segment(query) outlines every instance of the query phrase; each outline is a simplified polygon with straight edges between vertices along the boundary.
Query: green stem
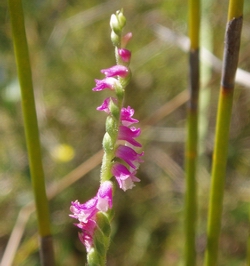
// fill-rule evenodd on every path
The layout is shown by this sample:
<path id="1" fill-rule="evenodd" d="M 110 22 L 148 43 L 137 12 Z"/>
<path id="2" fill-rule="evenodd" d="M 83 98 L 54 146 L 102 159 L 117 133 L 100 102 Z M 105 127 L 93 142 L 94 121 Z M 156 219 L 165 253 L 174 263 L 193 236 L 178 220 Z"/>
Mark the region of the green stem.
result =
<path id="1" fill-rule="evenodd" d="M 15 53 L 17 68 L 22 98 L 22 106 L 26 139 L 29 161 L 30 170 L 36 206 L 38 221 L 38 230 L 41 238 L 45 237 L 47 239 L 51 234 L 50 230 L 49 211 L 45 188 L 44 175 L 42 164 L 40 144 L 34 97 L 31 70 L 29 59 L 29 55 L 24 23 L 24 18 L 21 0 L 9 0 L 9 7 Z M 45 245 L 50 246 L 50 250 L 53 250 L 52 245 L 52 241 L 42 241 Z M 47 258 L 43 258 L 44 261 L 47 261 L 47 265 L 52 265 L 54 263 L 48 264 Z M 49 248 L 46 247 L 42 247 L 41 250 Z M 48 254 L 42 254 L 46 257 Z"/>
<path id="2" fill-rule="evenodd" d="M 103 143 L 104 153 L 102 161 L 101 172 L 101 182 L 103 182 L 111 179 L 112 177 L 111 169 L 113 164 L 113 160 L 115 156 L 116 146 L 117 146 L 116 142 L 117 142 L 119 128 L 120 120 L 120 111 L 122 107 L 123 98 L 121 99 L 120 100 L 117 96 L 117 100 L 118 102 L 116 108 L 117 108 L 116 113 L 116 117 L 112 115 L 107 117 L 106 122 L 106 132 L 103 139 Z M 124 88 L 121 89 L 124 90 Z"/>
<path id="3" fill-rule="evenodd" d="M 189 0 L 188 5 L 188 14 L 189 32 L 190 46 L 191 50 L 195 50 L 199 48 L 199 44 L 200 28 L 200 0 Z"/>
<path id="4" fill-rule="evenodd" d="M 250 266 L 250 226 L 249 224 L 249 229 L 247 230 L 249 230 L 248 234 L 247 247 L 247 260 L 246 265 L 249 266 Z M 249 213 L 250 215 L 250 211 L 249 209 Z M 249 214 L 249 218 L 250 220 L 250 216 Z"/>
<path id="5" fill-rule="evenodd" d="M 198 109 L 199 87 L 199 41 L 200 19 L 200 4 L 199 0 L 189 0 L 189 27 L 190 49 L 189 59 L 190 83 L 189 87 L 190 93 L 187 111 L 187 138 L 185 156 L 186 194 L 185 195 L 185 222 L 184 226 L 185 232 L 185 265 L 196 265 L 195 237 L 197 214 L 197 203 L 196 180 L 197 156 L 198 132 Z"/>
<path id="6" fill-rule="evenodd" d="M 199 122 L 198 120 L 199 128 L 199 142 L 198 144 L 199 150 L 198 154 L 199 158 L 199 166 L 204 169 L 208 169 L 209 161 L 208 163 L 208 158 L 205 153 L 206 153 L 206 141 L 208 133 L 209 119 L 209 112 L 210 106 L 209 108 L 211 97 L 211 89 L 209 86 L 212 76 L 212 71 L 211 66 L 204 62 L 200 63 L 201 88 L 199 98 Z M 211 12 L 209 12 L 211 6 L 214 0 L 203 0 L 201 4 L 202 6 L 201 29 L 202 27 L 201 36 L 201 46 L 211 51 L 213 50 L 212 33 L 213 29 L 210 21 L 211 17 Z"/>
<path id="7" fill-rule="evenodd" d="M 107 152 L 104 152 L 102 163 L 101 170 L 101 182 L 103 182 L 111 179 L 112 178 L 111 169 L 112 165 L 112 161 L 114 157 L 114 153 L 111 153 L 107 154 Z"/>
<path id="8" fill-rule="evenodd" d="M 223 199 L 226 168 L 228 149 L 228 142 L 232 109 L 234 88 L 234 80 L 238 62 L 240 43 L 240 39 L 242 24 L 243 0 L 231 0 L 229 7 L 229 18 L 233 17 L 233 19 L 229 20 L 227 24 L 227 28 L 225 38 L 225 44 L 223 66 L 218 108 L 216 129 L 215 144 L 213 159 L 212 174 L 212 180 L 210 194 L 207 235 L 207 246 L 205 256 L 205 266 L 213 266 L 217 265 L 221 220 L 223 205 Z M 242 7 L 241 15 L 236 17 L 239 13 L 238 6 Z"/>
<path id="9" fill-rule="evenodd" d="M 198 120 L 197 113 L 189 111 L 187 121 L 188 125 L 187 127 L 188 137 L 186 146 L 185 163 L 186 184 L 185 207 L 185 223 L 184 227 L 185 231 L 185 265 L 195 265 L 196 258 L 195 243 L 195 237 L 197 214 L 197 188 L 195 176 L 196 176 L 197 154 L 197 130 Z"/>

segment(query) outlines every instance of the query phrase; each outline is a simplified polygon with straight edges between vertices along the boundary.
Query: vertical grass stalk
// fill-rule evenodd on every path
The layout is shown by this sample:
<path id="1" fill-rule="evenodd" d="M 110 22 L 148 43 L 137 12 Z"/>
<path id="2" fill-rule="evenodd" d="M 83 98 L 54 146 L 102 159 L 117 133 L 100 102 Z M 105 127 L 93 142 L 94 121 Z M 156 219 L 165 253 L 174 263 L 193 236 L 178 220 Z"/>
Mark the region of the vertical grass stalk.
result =
<path id="1" fill-rule="evenodd" d="M 213 158 L 212 177 L 210 193 L 210 197 L 208 217 L 207 240 L 207 246 L 205 254 L 205 266 L 213 266 L 217 265 L 218 256 L 219 240 L 223 202 L 224 187 L 226 171 L 226 165 L 228 153 L 228 143 L 233 100 L 235 74 L 237 69 L 240 45 L 241 27 L 242 29 L 243 0 L 230 0 L 227 26 L 225 36 L 225 43 L 223 61 L 222 74 L 218 108 L 216 128 L 215 143 Z"/>
<path id="2" fill-rule="evenodd" d="M 189 90 L 190 94 L 187 109 L 187 136 L 185 156 L 185 165 L 186 183 L 184 228 L 185 230 L 185 265 L 196 265 L 195 237 L 197 210 L 196 174 L 197 160 L 198 129 L 198 109 L 199 87 L 199 48 L 200 17 L 200 0 L 189 0 L 189 13 L 188 11 L 189 24 L 190 51 L 189 54 L 189 73 L 190 79 Z"/>
<path id="3" fill-rule="evenodd" d="M 54 265 L 54 257 L 51 233 L 50 229 L 49 212 L 48 203 L 46 195 L 44 177 L 44 173 L 42 164 L 40 143 L 34 97 L 31 71 L 28 48 L 25 30 L 22 4 L 21 0 L 9 0 L 9 9 L 14 47 L 17 68 L 22 98 L 22 107 L 26 140 L 29 160 L 29 164 L 35 201 L 38 223 L 38 228 L 40 239 L 40 252 L 42 265 L 50 266 Z"/>
<path id="4" fill-rule="evenodd" d="M 198 153 L 199 158 L 198 162 L 199 168 L 197 169 L 209 169 L 209 162 L 208 158 L 205 153 L 206 153 L 206 145 L 208 136 L 209 118 L 209 112 L 210 108 L 209 108 L 211 97 L 211 88 L 209 84 L 211 80 L 212 76 L 212 68 L 208 63 L 200 61 L 200 83 L 199 106 L 199 118 L 198 122 L 199 128 L 198 133 L 199 131 L 199 140 L 198 147 L 199 151 Z M 203 0 L 201 3 L 202 6 L 201 11 L 202 14 L 201 19 L 201 27 L 202 29 L 200 39 L 200 46 L 204 47 L 210 51 L 213 51 L 213 27 L 211 23 L 211 13 L 209 11 L 214 0 Z"/>
<path id="5" fill-rule="evenodd" d="M 246 258 L 247 262 L 246 260 L 246 266 L 250 266 L 250 226 L 249 224 L 249 229 L 247 230 L 249 230 L 248 234 L 247 247 L 247 260 Z M 250 221 L 250 209 L 249 211 L 249 217 L 248 215 Z"/>

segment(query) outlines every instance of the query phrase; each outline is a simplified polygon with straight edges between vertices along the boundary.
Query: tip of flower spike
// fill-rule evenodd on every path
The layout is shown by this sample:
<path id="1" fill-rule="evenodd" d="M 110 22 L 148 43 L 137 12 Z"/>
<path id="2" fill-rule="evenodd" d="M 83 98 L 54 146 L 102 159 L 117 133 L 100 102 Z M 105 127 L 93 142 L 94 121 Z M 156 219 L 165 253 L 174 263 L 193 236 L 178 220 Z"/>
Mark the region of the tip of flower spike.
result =
<path id="1" fill-rule="evenodd" d="M 123 11 L 121 10 L 117 11 L 116 10 L 116 14 L 112 14 L 110 20 L 110 26 L 111 28 L 116 34 L 120 34 L 126 23 L 126 19 L 124 15 L 123 16 Z"/>

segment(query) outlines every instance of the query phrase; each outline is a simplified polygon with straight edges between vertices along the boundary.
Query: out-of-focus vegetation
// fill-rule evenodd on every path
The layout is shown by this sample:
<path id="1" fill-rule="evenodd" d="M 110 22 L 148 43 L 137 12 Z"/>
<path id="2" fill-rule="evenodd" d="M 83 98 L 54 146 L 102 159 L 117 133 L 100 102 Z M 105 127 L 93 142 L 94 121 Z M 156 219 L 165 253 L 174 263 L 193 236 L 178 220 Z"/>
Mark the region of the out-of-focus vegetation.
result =
<path id="1" fill-rule="evenodd" d="M 103 78 L 100 69 L 112 66 L 115 62 L 113 48 L 110 39 L 109 19 L 111 14 L 123 6 L 127 21 L 126 31 L 133 31 L 133 38 L 129 46 L 132 51 L 131 68 L 133 72 L 133 77 L 126 94 L 126 103 L 135 109 L 135 117 L 143 121 L 164 105 L 187 89 L 187 56 L 179 45 L 161 40 L 155 31 L 157 25 L 161 25 L 179 34 L 187 34 L 187 3 L 179 0 L 175 1 L 148 0 L 144 1 L 101 1 L 97 0 L 89 1 L 50 1 L 46 0 L 28 1 L 23 1 L 26 19 L 26 28 L 30 52 L 46 179 L 48 187 L 55 183 L 59 183 L 63 177 L 101 149 L 101 143 L 104 132 L 105 115 L 95 110 L 101 103 L 106 92 L 94 93 L 91 89 L 94 85 L 94 78 Z M 142 182 L 126 193 L 117 190 L 114 199 L 115 217 L 113 223 L 113 235 L 108 256 L 108 265 L 169 265 L 180 265 L 183 255 L 183 202 L 184 182 L 183 167 L 186 111 L 185 104 L 180 105 L 176 103 L 172 112 L 143 132 L 141 140 L 144 144 L 145 158 L 138 175 Z M 0 255 L 3 253 L 19 212 L 22 207 L 32 200 L 32 194 L 22 120 L 19 92 L 7 5 L 3 0 L 0 5 L 0 167 Z M 250 187 L 250 91 L 248 86 L 236 85 L 225 192 L 219 265 L 244 265 L 249 223 L 248 219 Z M 100 167 L 98 166 L 55 196 L 50 202 L 52 228 L 58 265 L 83 265 L 86 257 L 85 250 L 77 237 L 77 228 L 73 226 L 73 220 L 68 216 L 70 201 L 77 199 L 82 202 L 93 196 L 98 188 Z M 220 73 L 213 71 L 210 79 L 204 86 L 208 87 L 211 93 L 209 108 L 204 118 L 209 124 L 206 134 L 205 149 L 199 168 L 197 180 L 199 191 L 199 216 L 197 240 L 198 262 L 201 266 L 205 247 L 208 198 L 216 111 L 220 79 Z M 217 57 L 222 58 L 224 33 L 227 17 L 227 1 L 211 1 L 206 10 L 212 35 L 212 51 Z M 40 265 L 35 240 L 34 248 L 27 244 L 36 232 L 36 218 L 33 214 L 28 221 L 14 265 Z M 246 0 L 245 7 L 239 67 L 250 72 L 250 18 L 250 3 Z"/>

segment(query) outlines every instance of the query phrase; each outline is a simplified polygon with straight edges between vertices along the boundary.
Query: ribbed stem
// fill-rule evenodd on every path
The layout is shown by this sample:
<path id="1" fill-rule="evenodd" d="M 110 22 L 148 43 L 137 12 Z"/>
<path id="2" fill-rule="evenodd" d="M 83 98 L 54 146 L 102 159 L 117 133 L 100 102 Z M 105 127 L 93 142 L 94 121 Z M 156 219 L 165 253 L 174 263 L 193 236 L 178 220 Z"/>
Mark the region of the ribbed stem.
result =
<path id="1" fill-rule="evenodd" d="M 215 144 L 213 157 L 212 176 L 212 180 L 210 194 L 207 235 L 207 245 L 205 257 L 205 266 L 213 266 L 217 265 L 219 244 L 219 239 L 221 224 L 221 220 L 223 205 L 223 199 L 228 149 L 228 142 L 232 109 L 234 88 L 234 80 L 238 62 L 240 43 L 240 39 L 242 24 L 243 0 L 231 0 L 229 6 L 229 13 L 227 27 L 225 37 L 225 43 L 223 64 L 221 84 L 217 117 Z M 239 12 L 239 7 L 241 8 L 241 12 Z"/>
<path id="2" fill-rule="evenodd" d="M 37 120 L 34 97 L 31 72 L 28 49 L 25 30 L 23 12 L 21 0 L 9 0 L 9 7 L 15 53 L 17 68 L 22 98 L 22 106 L 27 147 L 28 151 L 29 163 L 33 189 L 35 200 L 38 223 L 39 234 L 41 238 L 47 238 L 51 235 L 50 228 L 49 211 L 45 188 L 44 175 L 41 156 L 41 152 Z M 53 251 L 52 241 L 40 241 L 46 245 L 41 247 L 41 252 L 42 260 L 46 261 L 46 265 L 54 265 Z M 43 253 L 43 250 L 46 250 L 50 248 L 50 260 L 47 259 L 47 254 Z"/>

